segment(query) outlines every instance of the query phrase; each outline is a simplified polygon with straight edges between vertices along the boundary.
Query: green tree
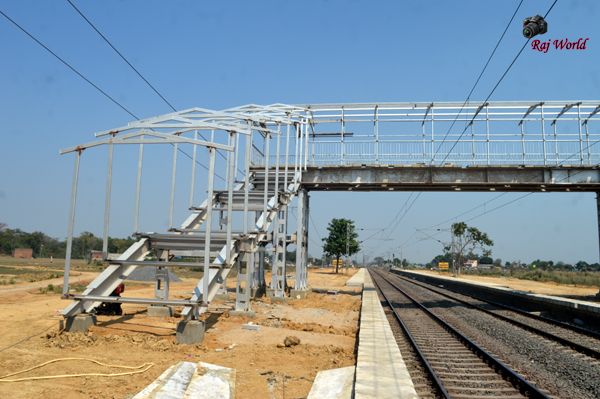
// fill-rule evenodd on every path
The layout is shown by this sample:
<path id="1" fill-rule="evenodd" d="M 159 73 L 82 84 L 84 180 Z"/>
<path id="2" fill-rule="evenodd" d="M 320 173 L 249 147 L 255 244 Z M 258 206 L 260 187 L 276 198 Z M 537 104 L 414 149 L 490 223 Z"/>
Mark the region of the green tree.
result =
<path id="1" fill-rule="evenodd" d="M 489 247 L 493 246 L 493 241 L 489 238 L 487 234 L 474 227 L 469 226 L 463 222 L 453 223 L 451 227 L 452 237 L 451 250 L 454 257 L 453 268 L 455 273 L 460 274 L 462 266 L 465 260 L 465 254 L 481 249 L 484 256 L 489 256 L 491 253 Z"/>
<path id="2" fill-rule="evenodd" d="M 327 228 L 329 233 L 328 237 L 323 239 L 324 243 L 323 250 L 328 256 L 333 256 L 337 259 L 336 268 L 336 274 L 339 270 L 339 259 L 344 254 L 350 256 L 356 253 L 361 249 L 358 240 L 358 235 L 355 229 L 354 221 L 347 219 L 338 219 L 334 218 L 330 222 Z"/>

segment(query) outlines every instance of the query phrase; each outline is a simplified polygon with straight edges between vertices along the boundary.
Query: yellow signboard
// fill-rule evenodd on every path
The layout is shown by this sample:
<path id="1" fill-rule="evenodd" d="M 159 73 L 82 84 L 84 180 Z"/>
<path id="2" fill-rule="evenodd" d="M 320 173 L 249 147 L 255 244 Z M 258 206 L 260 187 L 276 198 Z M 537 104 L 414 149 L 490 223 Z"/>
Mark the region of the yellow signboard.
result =
<path id="1" fill-rule="evenodd" d="M 438 264 L 438 268 L 441 270 L 448 270 L 449 268 L 449 263 L 447 262 L 439 262 Z"/>

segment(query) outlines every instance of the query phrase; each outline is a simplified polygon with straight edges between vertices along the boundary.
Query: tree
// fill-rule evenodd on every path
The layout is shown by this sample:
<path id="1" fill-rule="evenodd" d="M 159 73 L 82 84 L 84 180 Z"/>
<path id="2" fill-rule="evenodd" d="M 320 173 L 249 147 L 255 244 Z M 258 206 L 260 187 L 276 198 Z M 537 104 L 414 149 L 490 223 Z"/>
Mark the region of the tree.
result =
<path id="1" fill-rule="evenodd" d="M 374 258 L 374 263 L 378 265 L 379 266 L 381 266 L 385 261 L 384 257 L 378 256 Z"/>
<path id="2" fill-rule="evenodd" d="M 339 270 L 339 259 L 344 254 L 350 256 L 358 252 L 360 249 L 359 243 L 357 239 L 358 235 L 355 230 L 354 222 L 348 219 L 338 219 L 334 218 L 330 222 L 327 228 L 329 235 L 328 237 L 323 239 L 324 243 L 323 250 L 328 256 L 333 256 L 337 259 L 336 266 L 336 274 Z"/>
<path id="3" fill-rule="evenodd" d="M 479 258 L 479 263 L 482 264 L 487 264 L 485 265 L 493 264 L 493 262 L 494 262 L 492 258 L 488 256 L 483 256 Z"/>
<path id="4" fill-rule="evenodd" d="M 453 256 L 453 268 L 455 273 L 460 274 L 462 266 L 464 262 L 466 253 L 473 252 L 479 249 L 483 250 L 483 256 L 489 256 L 491 253 L 489 247 L 493 246 L 493 241 L 489 238 L 487 234 L 474 227 L 470 227 L 464 222 L 453 223 L 451 227 L 452 239 L 451 249 Z"/>

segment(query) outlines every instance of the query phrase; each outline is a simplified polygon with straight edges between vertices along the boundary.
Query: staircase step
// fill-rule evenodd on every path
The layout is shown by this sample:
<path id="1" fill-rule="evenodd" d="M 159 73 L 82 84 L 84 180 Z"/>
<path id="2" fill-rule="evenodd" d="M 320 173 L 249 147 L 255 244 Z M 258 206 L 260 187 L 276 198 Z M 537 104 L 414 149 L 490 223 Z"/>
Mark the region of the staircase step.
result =
<path id="1" fill-rule="evenodd" d="M 197 307 L 201 305 L 200 302 L 189 300 L 184 300 L 166 299 L 168 300 L 153 298 L 131 298 L 115 296 L 84 295 L 69 295 L 69 298 L 74 300 L 83 301 L 105 302 L 120 303 L 147 304 L 154 304 L 176 306 L 188 306 Z"/>
<path id="2" fill-rule="evenodd" d="M 202 233 L 192 234 L 182 234 L 172 233 L 160 234 L 156 233 L 150 234 L 139 234 L 138 236 L 149 239 L 151 247 L 156 249 L 171 250 L 198 250 L 203 249 L 206 242 L 206 235 L 203 231 Z M 210 250 L 220 250 L 227 242 L 227 237 L 226 232 L 219 231 L 211 232 Z M 235 240 L 239 233 L 232 234 L 232 240 Z"/>
<path id="3" fill-rule="evenodd" d="M 197 267 L 201 268 L 205 266 L 203 262 L 183 262 L 161 261 L 121 261 L 117 260 L 115 261 L 110 261 L 111 264 L 132 265 L 143 267 L 177 267 L 192 268 Z M 215 256 L 218 254 L 216 252 Z"/>

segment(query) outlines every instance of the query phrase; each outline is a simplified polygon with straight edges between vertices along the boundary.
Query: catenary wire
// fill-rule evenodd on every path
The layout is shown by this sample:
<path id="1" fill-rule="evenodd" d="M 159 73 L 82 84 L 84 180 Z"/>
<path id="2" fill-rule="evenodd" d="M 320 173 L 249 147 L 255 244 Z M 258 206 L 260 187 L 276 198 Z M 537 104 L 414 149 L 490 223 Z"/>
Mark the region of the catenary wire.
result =
<path id="1" fill-rule="evenodd" d="M 484 101 L 482 102 L 482 106 L 485 106 L 495 91 L 499 86 L 513 66 L 525 48 L 530 42 L 531 38 L 529 38 L 523 45 L 517 53 L 511 62 L 505 70 L 488 95 Z M 474 121 L 477 116 L 476 112 L 471 119 L 469 123 L 466 124 L 459 136 L 454 142 L 450 149 L 446 154 L 444 158 L 440 163 L 443 164 L 456 146 L 463 136 L 467 129 Z M 545 19 L 557 2 L 559 0 L 555 0 L 550 7 L 546 13 L 544 17 Z"/>
<path id="2" fill-rule="evenodd" d="M 104 96 L 128 114 L 137 120 L 141 119 L 124 105 L 118 101 L 95 83 L 85 76 L 81 72 L 51 49 L 40 40 L 4 12 L 5 11 L 0 10 L 0 14 L 40 46 L 53 56 L 74 73 L 94 88 Z M 178 151 L 190 159 L 194 159 L 189 154 L 178 147 Z M 208 167 L 197 161 L 195 162 L 208 171 Z M 215 177 L 225 180 L 223 177 L 216 173 L 215 172 Z"/>
<path id="3" fill-rule="evenodd" d="M 450 132 L 454 126 L 457 120 L 465 106 L 469 101 L 476 87 L 480 81 L 482 77 L 490 63 L 506 33 L 513 20 L 521 6 L 524 0 L 521 0 L 517 6 L 496 44 L 479 75 L 470 90 L 466 98 L 458 112 L 437 148 L 432 158 L 432 162 L 434 161 L 435 157 L 446 140 Z"/>

